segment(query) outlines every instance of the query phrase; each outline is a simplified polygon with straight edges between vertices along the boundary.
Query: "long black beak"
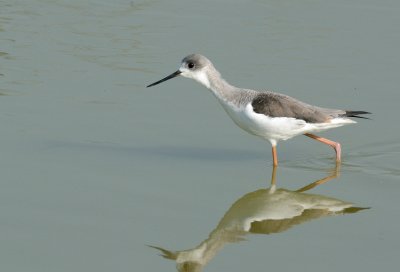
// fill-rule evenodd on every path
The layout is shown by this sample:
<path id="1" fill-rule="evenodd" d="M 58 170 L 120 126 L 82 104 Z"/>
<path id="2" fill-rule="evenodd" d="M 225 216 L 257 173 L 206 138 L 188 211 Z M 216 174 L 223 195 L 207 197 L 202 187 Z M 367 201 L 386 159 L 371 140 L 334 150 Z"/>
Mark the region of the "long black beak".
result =
<path id="1" fill-rule="evenodd" d="M 170 79 L 171 79 L 181 74 L 182 72 L 179 70 L 177 70 L 177 71 L 166 77 L 149 85 L 146 87 L 151 87 L 158 84 Z"/>

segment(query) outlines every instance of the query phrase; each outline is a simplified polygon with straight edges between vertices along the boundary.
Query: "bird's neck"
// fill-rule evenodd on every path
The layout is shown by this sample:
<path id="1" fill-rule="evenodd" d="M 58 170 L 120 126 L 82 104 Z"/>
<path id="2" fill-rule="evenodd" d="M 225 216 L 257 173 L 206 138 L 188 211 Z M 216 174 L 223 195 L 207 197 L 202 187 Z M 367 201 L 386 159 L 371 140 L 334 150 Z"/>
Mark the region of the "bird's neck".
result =
<path id="1" fill-rule="evenodd" d="M 213 73 L 210 73 L 207 75 L 209 84 L 206 87 L 211 90 L 216 97 L 221 101 L 219 102 L 235 102 L 235 101 L 238 97 L 239 89 L 236 87 L 231 85 L 221 77 L 221 75 L 217 71 Z"/>

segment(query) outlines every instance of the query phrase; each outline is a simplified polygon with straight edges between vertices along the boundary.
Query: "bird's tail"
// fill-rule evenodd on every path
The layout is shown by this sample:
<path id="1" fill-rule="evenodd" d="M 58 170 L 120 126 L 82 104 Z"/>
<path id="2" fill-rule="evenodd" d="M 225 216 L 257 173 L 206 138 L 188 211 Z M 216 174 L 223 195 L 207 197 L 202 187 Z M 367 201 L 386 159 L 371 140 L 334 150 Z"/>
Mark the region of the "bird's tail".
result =
<path id="1" fill-rule="evenodd" d="M 370 118 L 363 116 L 359 116 L 362 115 L 367 114 L 371 114 L 370 112 L 362 111 L 345 111 L 345 114 L 342 115 L 342 117 L 350 117 L 366 119 L 370 119 Z"/>

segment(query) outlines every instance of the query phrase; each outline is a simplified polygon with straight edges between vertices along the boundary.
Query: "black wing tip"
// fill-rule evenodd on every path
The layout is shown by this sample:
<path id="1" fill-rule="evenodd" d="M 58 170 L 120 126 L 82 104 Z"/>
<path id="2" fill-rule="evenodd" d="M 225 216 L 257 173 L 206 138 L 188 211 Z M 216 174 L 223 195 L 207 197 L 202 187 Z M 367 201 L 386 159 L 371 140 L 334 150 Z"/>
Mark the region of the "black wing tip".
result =
<path id="1" fill-rule="evenodd" d="M 368 120 L 372 119 L 364 116 L 359 116 L 361 115 L 368 114 L 372 114 L 371 112 L 363 111 L 345 111 L 345 112 L 344 116 L 347 117 L 359 118 L 364 119 L 370 119 Z"/>
<path id="2" fill-rule="evenodd" d="M 349 114 L 347 113 L 352 114 L 358 115 L 361 114 L 372 114 L 371 112 L 363 111 L 356 111 L 346 110 L 346 114 Z"/>

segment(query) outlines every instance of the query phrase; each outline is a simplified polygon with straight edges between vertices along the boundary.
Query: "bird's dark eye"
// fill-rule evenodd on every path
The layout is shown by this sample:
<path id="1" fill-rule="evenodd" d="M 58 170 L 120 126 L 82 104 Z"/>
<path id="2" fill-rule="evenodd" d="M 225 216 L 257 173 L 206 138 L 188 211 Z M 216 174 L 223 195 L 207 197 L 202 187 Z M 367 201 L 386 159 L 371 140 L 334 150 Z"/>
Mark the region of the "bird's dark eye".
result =
<path id="1" fill-rule="evenodd" d="M 188 68 L 191 69 L 193 69 L 195 66 L 193 62 L 189 62 L 188 64 Z"/>

